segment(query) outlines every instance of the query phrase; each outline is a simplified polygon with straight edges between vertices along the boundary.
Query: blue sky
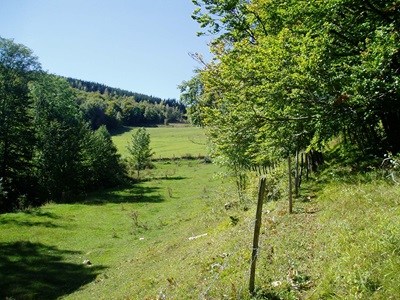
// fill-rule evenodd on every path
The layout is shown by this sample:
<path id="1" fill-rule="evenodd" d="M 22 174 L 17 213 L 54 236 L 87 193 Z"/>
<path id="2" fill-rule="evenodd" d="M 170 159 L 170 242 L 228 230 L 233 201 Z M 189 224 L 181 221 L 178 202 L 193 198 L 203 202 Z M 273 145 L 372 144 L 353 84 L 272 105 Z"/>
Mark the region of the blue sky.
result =
<path id="1" fill-rule="evenodd" d="M 190 16 L 195 7 L 190 0 L 0 0 L 0 37 L 11 39 L 30 48 L 39 59 L 44 70 L 54 74 L 102 83 L 111 86 L 166 99 L 171 98 L 179 99 L 178 84 L 192 77 L 194 69 L 200 65 L 187 54 L 197 52 L 203 54 L 207 60 L 210 56 L 207 45 L 210 37 L 197 37 L 196 32 L 200 30 L 199 25 Z"/>

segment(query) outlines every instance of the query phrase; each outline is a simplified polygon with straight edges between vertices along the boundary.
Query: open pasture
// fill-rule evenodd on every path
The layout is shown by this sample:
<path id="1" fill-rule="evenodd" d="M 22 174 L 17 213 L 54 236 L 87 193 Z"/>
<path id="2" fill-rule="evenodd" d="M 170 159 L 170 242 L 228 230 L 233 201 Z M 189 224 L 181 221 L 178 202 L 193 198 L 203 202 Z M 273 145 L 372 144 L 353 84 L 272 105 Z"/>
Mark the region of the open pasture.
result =
<path id="1" fill-rule="evenodd" d="M 207 155 L 207 139 L 202 129 L 198 127 L 186 126 L 177 124 L 179 125 L 174 125 L 154 127 L 146 127 L 146 131 L 150 134 L 151 140 L 150 146 L 154 152 L 153 159 L 167 158 L 196 157 Z M 126 157 L 130 154 L 127 149 L 127 145 L 130 141 L 132 133 L 135 128 L 129 127 L 124 127 L 124 130 L 119 131 L 112 134 L 113 141 L 122 156 Z"/>
<path id="2" fill-rule="evenodd" d="M 190 260 L 198 255 L 196 243 L 188 241 L 190 237 L 211 232 L 221 221 L 218 211 L 222 212 L 223 204 L 215 201 L 220 193 L 226 195 L 230 189 L 214 175 L 220 171 L 216 165 L 205 163 L 201 160 L 187 160 L 177 159 L 172 161 L 155 162 L 155 168 L 143 171 L 143 179 L 141 183 L 95 193 L 82 197 L 71 199 L 62 204 L 50 203 L 42 207 L 20 212 L 0 215 L 0 299 L 55 299 L 59 298 L 78 299 L 144 299 L 150 296 L 157 296 L 160 288 L 168 287 L 169 281 L 190 280 L 184 270 L 188 265 L 179 263 L 180 257 L 185 256 Z M 151 135 L 153 151 L 164 157 L 173 157 L 206 155 L 206 140 L 200 128 L 177 126 L 146 128 Z M 120 152 L 124 153 L 132 128 L 126 131 L 114 134 L 113 139 Z"/>
<path id="3" fill-rule="evenodd" d="M 223 218 L 223 205 L 215 200 L 218 193 L 227 193 L 221 188 L 225 185 L 214 174 L 219 170 L 214 164 L 205 164 L 200 160 L 177 161 L 173 162 L 156 162 L 157 169 L 145 171 L 144 175 L 147 179 L 142 183 L 92 194 L 73 203 L 59 204 L 50 203 L 42 207 L 21 212 L 0 215 L 0 299 L 156 299 L 160 292 L 169 293 L 180 285 L 186 285 L 179 294 L 197 296 L 206 290 L 208 282 L 192 290 L 198 277 L 207 275 L 206 269 L 213 254 L 199 256 L 200 251 L 214 252 L 215 248 L 204 243 L 210 243 L 215 237 L 214 231 L 218 224 L 229 218 Z M 207 234 L 198 240 L 189 240 L 190 237 Z"/>
<path id="4" fill-rule="evenodd" d="M 174 159 L 154 162 L 155 168 L 142 171 L 143 181 L 115 189 L 101 191 L 60 204 L 50 203 L 40 208 L 0 215 L 0 299 L 262 299 L 399 299 L 400 264 L 399 231 L 400 223 L 399 210 L 400 188 L 378 172 L 351 175 L 342 168 L 330 168 L 304 184 L 299 198 L 295 199 L 293 214 L 288 214 L 286 195 L 264 204 L 256 278 L 257 295 L 250 296 L 247 289 L 248 284 L 252 237 L 255 218 L 254 193 L 249 192 L 245 210 L 240 204 L 226 211 L 224 204 L 237 199 L 234 185 L 223 176 L 220 168 L 203 160 Z M 165 145 L 165 133 L 182 130 L 174 127 L 148 128 L 156 145 Z M 121 137 L 130 134 L 126 132 L 113 137 L 120 141 L 119 149 L 124 148 Z M 251 183 L 256 191 L 257 178 L 253 177 Z M 200 129 L 186 128 L 193 134 Z M 187 137 L 179 143 L 187 145 Z"/>

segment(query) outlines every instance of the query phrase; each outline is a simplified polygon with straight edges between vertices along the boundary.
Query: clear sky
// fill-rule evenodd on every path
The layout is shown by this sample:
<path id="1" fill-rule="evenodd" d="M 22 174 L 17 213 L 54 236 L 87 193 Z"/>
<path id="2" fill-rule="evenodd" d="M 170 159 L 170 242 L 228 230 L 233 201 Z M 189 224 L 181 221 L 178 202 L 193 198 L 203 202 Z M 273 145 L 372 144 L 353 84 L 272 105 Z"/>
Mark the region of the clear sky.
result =
<path id="1" fill-rule="evenodd" d="M 0 0 L 0 36 L 26 46 L 32 50 L 42 64 L 42 68 L 50 73 L 104 84 L 114 87 L 167 99 L 172 98 L 179 99 L 178 84 L 192 77 L 194 69 L 200 65 L 190 57 L 188 53 L 199 52 L 209 59 L 207 43 L 211 37 L 198 38 L 195 33 L 200 30 L 199 26 L 190 16 L 195 7 L 190 0 Z"/>

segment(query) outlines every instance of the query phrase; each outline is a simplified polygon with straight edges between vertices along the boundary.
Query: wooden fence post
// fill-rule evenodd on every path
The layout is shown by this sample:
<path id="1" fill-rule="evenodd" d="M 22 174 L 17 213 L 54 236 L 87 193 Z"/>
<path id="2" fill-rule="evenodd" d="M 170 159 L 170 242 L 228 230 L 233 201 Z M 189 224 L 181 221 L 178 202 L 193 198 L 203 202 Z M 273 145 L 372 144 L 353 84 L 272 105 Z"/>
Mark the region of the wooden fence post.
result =
<path id="1" fill-rule="evenodd" d="M 251 262 L 250 280 L 249 285 L 249 292 L 254 295 L 255 289 L 255 278 L 256 262 L 258 253 L 259 243 L 259 237 L 261 225 L 262 213 L 262 208 L 264 199 L 264 195 L 266 182 L 266 178 L 264 176 L 260 181 L 258 195 L 258 202 L 257 207 L 255 224 L 254 231 L 253 244 Z"/>
<path id="2" fill-rule="evenodd" d="M 291 165 L 291 158 L 289 154 L 288 156 L 288 188 L 289 206 L 289 214 L 293 213 L 292 212 L 293 207 L 292 194 L 292 182 Z"/>
<path id="3" fill-rule="evenodd" d="M 295 165 L 295 196 L 298 197 L 299 193 L 300 182 L 299 165 L 299 150 L 296 150 Z"/>

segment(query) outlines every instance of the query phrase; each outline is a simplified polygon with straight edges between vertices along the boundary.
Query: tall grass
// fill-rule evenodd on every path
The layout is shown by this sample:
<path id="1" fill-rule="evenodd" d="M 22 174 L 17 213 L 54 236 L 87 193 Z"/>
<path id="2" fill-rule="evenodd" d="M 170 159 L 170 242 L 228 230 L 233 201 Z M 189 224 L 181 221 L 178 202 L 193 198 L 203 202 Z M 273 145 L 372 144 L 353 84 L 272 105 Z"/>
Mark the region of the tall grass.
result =
<path id="1" fill-rule="evenodd" d="M 320 258 L 315 264 L 320 270 L 318 277 L 318 286 L 315 294 L 322 296 L 333 295 L 338 298 L 347 297 L 354 299 L 400 299 L 400 290 L 398 284 L 400 277 L 400 212 L 399 208 L 400 200 L 400 187 L 381 181 L 375 181 L 368 183 L 358 183 L 349 185 L 348 183 L 335 183 L 325 189 L 321 195 L 320 200 L 324 205 L 324 210 L 319 219 L 321 226 L 317 241 L 324 246 L 320 251 Z"/>
<path id="2" fill-rule="evenodd" d="M 311 185 L 312 188 L 303 190 L 303 194 L 295 203 L 295 213 L 289 216 L 285 210 L 284 202 L 272 202 L 266 206 L 264 250 L 261 256 L 264 264 L 260 271 L 260 294 L 264 294 L 282 299 L 400 299 L 400 291 L 398 283 L 400 279 L 400 234 L 398 229 L 400 225 L 399 205 L 400 201 L 400 188 L 387 180 L 379 180 L 377 175 L 373 181 L 365 180 L 371 178 L 371 173 L 366 175 L 349 175 L 343 178 L 333 177 L 324 184 Z"/>

